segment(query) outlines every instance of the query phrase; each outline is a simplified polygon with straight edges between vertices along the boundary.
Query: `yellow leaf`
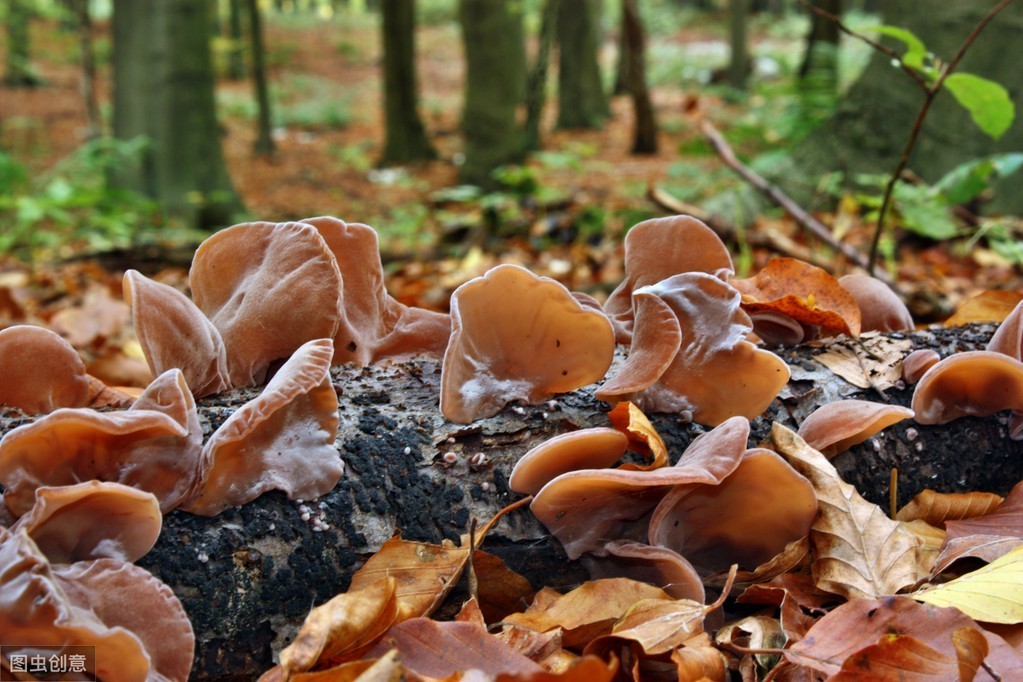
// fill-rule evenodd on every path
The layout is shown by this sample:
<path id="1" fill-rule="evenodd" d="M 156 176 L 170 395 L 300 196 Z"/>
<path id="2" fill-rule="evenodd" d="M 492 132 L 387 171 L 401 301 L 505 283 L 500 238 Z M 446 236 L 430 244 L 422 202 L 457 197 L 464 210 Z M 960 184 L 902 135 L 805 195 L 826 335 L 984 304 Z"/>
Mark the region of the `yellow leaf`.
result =
<path id="1" fill-rule="evenodd" d="M 817 494 L 819 513 L 811 528 L 810 537 L 814 556 L 812 571 L 818 588 L 847 598 L 870 597 L 895 593 L 902 588 L 915 583 L 919 578 L 916 555 L 918 543 L 916 537 L 901 524 L 888 518 L 878 506 L 868 502 L 850 485 L 842 480 L 834 466 L 819 452 L 811 448 L 795 433 L 775 422 L 772 435 L 776 449 L 797 471 L 810 480 Z"/>
<path id="2" fill-rule="evenodd" d="M 1019 546 L 984 567 L 944 584 L 910 594 L 914 599 L 937 606 L 952 606 L 978 621 L 1007 624 L 1023 623 L 1023 546 Z"/>

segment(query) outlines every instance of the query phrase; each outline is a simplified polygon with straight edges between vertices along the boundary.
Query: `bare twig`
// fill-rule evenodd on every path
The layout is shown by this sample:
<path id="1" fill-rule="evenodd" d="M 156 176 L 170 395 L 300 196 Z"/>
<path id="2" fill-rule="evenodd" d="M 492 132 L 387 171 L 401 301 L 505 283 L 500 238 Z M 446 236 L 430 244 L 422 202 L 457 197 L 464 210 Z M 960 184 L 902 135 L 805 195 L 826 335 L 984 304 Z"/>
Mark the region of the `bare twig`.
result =
<path id="1" fill-rule="evenodd" d="M 746 181 L 765 196 L 788 212 L 796 222 L 814 236 L 836 250 L 851 262 L 865 269 L 869 269 L 870 264 L 866 257 L 854 247 L 838 240 L 826 226 L 807 212 L 777 186 L 772 184 L 738 160 L 733 151 L 721 134 L 710 122 L 705 119 L 701 122 L 702 131 L 723 161 Z M 895 287 L 893 279 L 884 271 L 874 275 L 890 286 Z"/>

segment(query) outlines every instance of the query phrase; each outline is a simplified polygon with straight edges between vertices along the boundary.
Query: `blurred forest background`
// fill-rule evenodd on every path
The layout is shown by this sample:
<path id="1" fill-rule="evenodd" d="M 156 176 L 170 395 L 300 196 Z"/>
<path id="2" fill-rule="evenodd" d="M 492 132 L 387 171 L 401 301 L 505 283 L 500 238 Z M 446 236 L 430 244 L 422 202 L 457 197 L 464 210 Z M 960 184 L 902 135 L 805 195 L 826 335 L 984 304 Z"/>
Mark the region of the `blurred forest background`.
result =
<path id="1" fill-rule="evenodd" d="M 741 275 L 758 268 L 772 255 L 802 256 L 840 275 L 853 269 L 836 245 L 868 251 L 883 193 L 911 134 L 926 93 L 897 63 L 797 0 L 6 0 L 0 8 L 3 67 L 0 107 L 0 287 L 60 262 L 98 262 L 114 283 L 131 266 L 180 284 L 194 246 L 213 230 L 244 220 L 280 221 L 328 214 L 377 228 L 392 290 L 405 302 L 444 310 L 451 289 L 500 261 L 519 263 L 600 297 L 621 280 L 621 236 L 640 219 L 689 211 L 708 220 L 730 243 Z M 983 90 L 958 98 L 938 92 L 900 179 L 880 247 L 881 265 L 899 281 L 919 322 L 942 318 L 980 288 L 1020 288 L 1023 127 Z M 883 43 L 931 80 L 996 4 L 995 0 L 813 0 L 847 29 Z M 1023 96 L 1023 71 L 1018 65 L 1023 3 L 1009 3 L 972 41 L 958 70 L 998 84 L 1018 110 Z M 724 162 L 713 131 L 744 163 L 826 225 L 832 240 L 813 235 L 788 213 L 759 195 Z"/>

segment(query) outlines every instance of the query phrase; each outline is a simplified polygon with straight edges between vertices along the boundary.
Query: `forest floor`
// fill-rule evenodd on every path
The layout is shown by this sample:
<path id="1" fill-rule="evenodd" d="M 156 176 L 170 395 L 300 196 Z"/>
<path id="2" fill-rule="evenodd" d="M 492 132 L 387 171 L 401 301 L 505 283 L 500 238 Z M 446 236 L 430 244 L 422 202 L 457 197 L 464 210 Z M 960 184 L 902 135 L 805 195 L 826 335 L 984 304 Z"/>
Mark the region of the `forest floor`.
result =
<path id="1" fill-rule="evenodd" d="M 612 98 L 613 116 L 601 130 L 555 130 L 556 99 L 552 85 L 543 127 L 543 151 L 509 176 L 506 190 L 483 195 L 458 186 L 459 129 L 464 69 L 458 25 L 452 21 L 426 22 L 416 35 L 422 112 L 439 160 L 398 168 L 376 167 L 383 143 L 379 30 L 370 16 L 326 18 L 273 16 L 267 21 L 268 62 L 274 108 L 276 154 L 255 156 L 256 114 L 250 82 L 219 79 L 216 93 L 229 172 L 252 220 L 282 221 L 326 214 L 371 225 L 379 231 L 391 291 L 406 302 L 443 310 L 454 287 L 499 262 L 519 262 L 572 288 L 602 297 L 622 279 L 622 236 L 635 222 L 666 213 L 647 197 L 655 186 L 694 206 L 743 186 L 704 140 L 692 113 L 698 109 L 724 131 L 740 157 L 747 159 L 779 149 L 806 130 L 812 115 L 786 82 L 801 54 L 801 25 L 762 19 L 752 24 L 753 52 L 759 58 L 751 92 L 742 97 L 710 82 L 728 60 L 724 19 L 677 27 L 652 26 L 648 68 L 660 130 L 660 151 L 654 155 L 632 155 L 632 107 L 628 96 Z M 32 89 L 0 88 L 0 145 L 40 183 L 85 141 L 86 121 L 80 90 L 75 35 L 46 20 L 33 26 L 34 61 L 46 86 Z M 1018 268 L 971 242 L 925 242 L 900 236 L 890 264 L 915 297 L 910 306 L 921 323 L 941 319 L 978 290 L 1021 286 Z M 842 233 L 844 241 L 861 246 L 869 241 L 873 225 L 861 196 L 842 199 L 838 213 L 817 214 Z M 773 208 L 756 217 L 749 230 L 782 233 L 809 247 L 839 275 L 851 269 L 824 246 L 807 239 L 792 220 Z M 122 268 L 139 267 L 152 274 L 165 268 L 161 278 L 182 286 L 190 245 L 186 245 L 184 262 L 141 263 L 130 249 L 124 258 L 102 260 L 114 290 Z M 99 62 L 97 90 L 105 120 L 110 118 L 109 25 L 98 21 L 93 35 Z M 775 252 L 746 245 L 741 234 L 732 248 L 740 275 L 757 271 Z M 52 262 L 96 250 L 95 244 L 72 233 L 67 243 L 43 259 Z M 613 39 L 601 55 L 609 73 L 614 67 Z M 482 222 L 489 220 L 491 239 L 478 239 Z M 215 54 L 222 68 L 227 51 L 220 45 Z"/>

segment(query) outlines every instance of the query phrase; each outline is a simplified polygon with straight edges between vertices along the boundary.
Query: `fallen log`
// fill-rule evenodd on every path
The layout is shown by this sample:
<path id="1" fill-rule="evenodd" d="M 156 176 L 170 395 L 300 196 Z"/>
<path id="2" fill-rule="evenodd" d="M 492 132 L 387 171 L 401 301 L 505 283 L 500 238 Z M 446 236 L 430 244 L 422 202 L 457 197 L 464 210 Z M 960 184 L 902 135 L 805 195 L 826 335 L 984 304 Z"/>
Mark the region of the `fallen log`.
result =
<path id="1" fill-rule="evenodd" d="M 336 443 L 347 470 L 334 491 L 316 500 L 291 500 L 275 492 L 209 519 L 175 511 L 167 515 L 158 545 L 138 563 L 167 583 L 180 598 L 193 623 L 197 645 L 192 677 L 197 680 L 252 680 L 273 664 L 273 655 L 288 643 L 311 607 L 346 589 L 352 573 L 398 529 L 408 539 L 437 542 L 466 534 L 473 518 L 484 521 L 518 498 L 506 485 L 513 463 L 531 447 L 561 432 L 607 424 L 608 405 L 594 399 L 592 386 L 535 406 L 510 406 L 496 416 L 466 426 L 445 421 L 437 409 L 441 364 L 435 359 L 420 359 L 400 364 L 366 368 L 336 367 L 331 374 L 339 399 L 340 430 Z M 897 470 L 900 505 L 922 490 L 1006 492 L 1023 477 L 1023 443 L 1008 440 L 1005 414 L 987 418 L 966 418 L 933 428 L 903 421 L 833 460 L 844 478 L 870 500 L 888 507 L 892 469 Z M 994 330 L 992 324 L 828 340 L 777 350 L 792 369 L 792 379 L 768 411 L 753 423 L 751 445 L 767 438 L 773 420 L 795 429 L 816 407 L 847 397 L 909 405 L 913 391 L 898 380 L 902 358 L 915 348 L 935 348 L 942 356 L 983 347 Z M 483 548 L 498 555 L 537 586 L 569 587 L 587 577 L 578 562 L 568 562 L 555 540 L 524 509 L 508 514 L 487 537 Z M 240 390 L 201 401 L 200 412 L 207 436 L 257 390 Z M 704 428 L 670 415 L 650 415 L 675 459 Z M 2 433 L 27 420 L 0 419 Z"/>

